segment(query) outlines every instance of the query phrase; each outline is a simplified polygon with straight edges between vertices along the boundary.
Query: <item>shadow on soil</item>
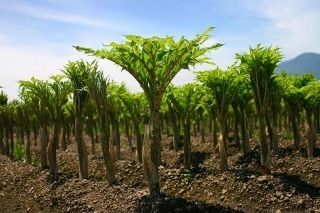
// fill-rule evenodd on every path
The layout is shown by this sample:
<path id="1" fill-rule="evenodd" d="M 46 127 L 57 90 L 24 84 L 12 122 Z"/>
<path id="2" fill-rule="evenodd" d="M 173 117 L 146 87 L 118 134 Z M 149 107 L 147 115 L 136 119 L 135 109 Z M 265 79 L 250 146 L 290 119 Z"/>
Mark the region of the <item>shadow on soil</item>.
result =
<path id="1" fill-rule="evenodd" d="M 152 212 L 166 213 L 185 212 L 219 212 L 223 213 L 232 212 L 243 212 L 236 210 L 229 208 L 231 207 L 226 207 L 219 205 L 212 205 L 206 204 L 200 201 L 196 201 L 188 202 L 186 199 L 167 196 L 164 193 L 159 196 L 152 196 L 146 195 L 140 198 L 138 205 L 135 210 L 135 212 L 147 213 Z"/>
<path id="2" fill-rule="evenodd" d="M 47 176 L 47 184 L 48 182 L 51 186 L 51 190 L 55 190 L 59 185 L 62 185 L 70 179 L 74 178 L 75 177 L 69 174 L 65 174 L 58 172 L 56 175 L 50 174 Z"/>
<path id="3" fill-rule="evenodd" d="M 292 188 L 296 189 L 299 194 L 307 194 L 312 198 L 319 198 L 320 196 L 320 187 L 317 187 L 309 184 L 301 180 L 300 176 L 296 175 L 293 175 L 285 173 L 281 173 L 279 174 L 273 174 L 273 176 L 279 178 L 285 185 L 286 191 L 287 191 L 291 188 Z"/>

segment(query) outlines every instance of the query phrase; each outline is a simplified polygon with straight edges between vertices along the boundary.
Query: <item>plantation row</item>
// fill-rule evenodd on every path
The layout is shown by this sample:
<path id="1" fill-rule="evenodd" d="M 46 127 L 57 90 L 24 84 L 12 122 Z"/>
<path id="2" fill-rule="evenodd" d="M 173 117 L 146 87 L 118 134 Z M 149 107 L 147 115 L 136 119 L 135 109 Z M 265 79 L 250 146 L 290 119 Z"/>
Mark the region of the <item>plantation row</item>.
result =
<path id="1" fill-rule="evenodd" d="M 219 153 L 221 172 L 228 170 L 228 145 L 227 140 L 230 135 L 230 127 L 238 150 L 244 154 L 250 151 L 249 139 L 258 133 L 261 150 L 261 167 L 264 174 L 271 174 L 270 153 L 278 154 L 279 132 L 284 132 L 288 136 L 293 134 L 295 148 L 299 150 L 301 141 L 301 129 L 307 133 L 308 158 L 314 157 L 317 133 L 320 129 L 320 84 L 311 73 L 300 76 L 288 75 L 284 72 L 276 74 L 276 67 L 283 57 L 279 48 L 257 46 L 246 53 L 236 54 L 237 62 L 225 70 L 215 68 L 211 70 L 195 72 L 196 78 L 195 82 L 178 87 L 171 84 L 172 80 L 180 70 L 204 63 L 213 63 L 207 55 L 210 51 L 218 49 L 223 44 L 205 45 L 213 28 L 210 28 L 190 41 L 183 37 L 176 42 L 172 37 L 160 38 L 156 37 L 146 38 L 130 35 L 126 36 L 127 41 L 118 44 L 112 43 L 101 50 L 92 50 L 91 48 L 75 47 L 78 51 L 112 61 L 130 73 L 138 82 L 143 90 L 143 93 L 131 93 L 124 84 L 119 85 L 106 78 L 98 66 L 97 61 L 89 62 L 81 60 L 67 63 L 60 75 L 56 75 L 47 80 L 32 79 L 28 81 L 20 81 L 19 100 L 8 101 L 8 96 L 1 91 L 0 98 L 0 152 L 12 158 L 18 157 L 19 144 L 24 147 L 26 163 L 32 163 L 31 143 L 41 147 L 40 162 L 43 169 L 49 168 L 51 174 L 56 175 L 58 170 L 56 153 L 58 148 L 66 150 L 70 135 L 74 136 L 78 148 L 79 166 L 79 178 L 88 178 L 88 153 L 82 134 L 88 134 L 91 139 L 91 154 L 95 154 L 95 143 L 101 144 L 106 173 L 106 178 L 109 184 L 115 183 L 115 160 L 120 159 L 120 134 L 125 134 L 131 146 L 135 146 L 137 150 L 137 162 L 142 163 L 149 188 L 150 194 L 160 194 L 158 170 L 161 160 L 161 134 L 173 135 L 173 150 L 178 151 L 181 135 L 183 135 L 184 165 L 185 169 L 190 169 L 191 148 L 190 139 L 191 130 L 201 133 L 203 144 L 205 140 L 205 133 L 211 131 L 215 152 Z M 40 138 L 40 144 L 36 144 L 37 138 Z M 134 134 L 135 140 L 131 139 Z"/>

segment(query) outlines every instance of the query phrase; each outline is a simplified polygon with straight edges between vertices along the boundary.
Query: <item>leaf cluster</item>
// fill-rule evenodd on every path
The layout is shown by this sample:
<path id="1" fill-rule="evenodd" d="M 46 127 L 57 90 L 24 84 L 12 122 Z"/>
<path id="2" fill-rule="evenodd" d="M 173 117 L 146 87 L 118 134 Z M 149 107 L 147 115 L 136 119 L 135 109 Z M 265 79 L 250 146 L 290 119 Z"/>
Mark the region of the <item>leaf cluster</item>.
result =
<path id="1" fill-rule="evenodd" d="M 177 73 L 182 69 L 189 69 L 189 66 L 193 66 L 199 63 L 212 63 L 209 57 L 205 55 L 212 50 L 217 49 L 223 45 L 220 43 L 208 46 L 204 46 L 204 44 L 210 37 L 209 33 L 213 30 L 213 26 L 201 34 L 196 36 L 193 40 L 188 40 L 183 37 L 176 41 L 171 37 L 169 36 L 161 38 L 155 36 L 147 38 L 134 35 L 128 35 L 124 37 L 128 40 L 118 44 L 113 42 L 108 45 L 105 45 L 102 50 L 95 50 L 88 48 L 76 46 L 76 49 L 87 54 L 102 58 L 109 59 L 129 72 L 138 82 L 146 94 L 150 105 L 154 105 L 155 97 L 162 97 L 165 90 Z"/>

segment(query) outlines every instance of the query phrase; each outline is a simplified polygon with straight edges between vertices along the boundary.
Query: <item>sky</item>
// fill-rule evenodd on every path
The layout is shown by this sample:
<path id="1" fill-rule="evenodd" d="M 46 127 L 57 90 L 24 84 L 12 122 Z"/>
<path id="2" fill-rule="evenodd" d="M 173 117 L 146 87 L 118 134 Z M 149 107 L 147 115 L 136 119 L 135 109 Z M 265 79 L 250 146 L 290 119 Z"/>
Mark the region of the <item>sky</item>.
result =
<path id="1" fill-rule="evenodd" d="M 225 69 L 235 62 L 235 54 L 249 51 L 249 46 L 254 47 L 260 43 L 264 46 L 280 47 L 286 61 L 306 52 L 320 53 L 320 0 L 160 0 L 62 0 L 0 0 L 0 86 L 10 99 L 18 98 L 19 90 L 19 80 L 29 80 L 33 77 L 39 79 L 48 80 L 51 75 L 62 74 L 65 65 L 70 61 L 75 61 L 81 59 L 91 61 L 95 58 L 76 51 L 72 46 L 82 46 L 100 49 L 106 44 L 125 41 L 124 35 L 133 34 L 145 37 L 156 36 L 161 37 L 172 36 L 178 40 L 182 35 L 191 40 L 197 34 L 201 33 L 211 26 L 216 28 L 211 32 L 210 43 L 221 43 L 225 45 L 209 55 L 219 68 Z M 137 83 L 128 73 L 109 61 L 100 59 L 98 64 L 108 78 L 120 83 L 124 82 L 131 91 L 142 91 Z M 176 86 L 194 81 L 194 76 L 192 71 L 183 70 L 174 78 L 173 82 Z M 207 65 L 194 68 L 198 70 L 216 68 L 211 65 Z"/>

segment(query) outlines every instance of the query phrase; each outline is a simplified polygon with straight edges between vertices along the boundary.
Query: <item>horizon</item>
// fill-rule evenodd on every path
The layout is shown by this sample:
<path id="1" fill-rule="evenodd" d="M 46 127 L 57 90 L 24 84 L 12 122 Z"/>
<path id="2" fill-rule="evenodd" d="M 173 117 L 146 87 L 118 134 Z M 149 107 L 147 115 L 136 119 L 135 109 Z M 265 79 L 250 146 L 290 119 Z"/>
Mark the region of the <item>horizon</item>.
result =
<path id="1" fill-rule="evenodd" d="M 235 54 L 245 52 L 259 43 L 263 46 L 279 47 L 284 55 L 283 62 L 293 59 L 301 54 L 309 52 L 320 54 L 319 38 L 320 30 L 318 22 L 320 18 L 320 1 L 314 0 L 307 1 L 291 0 L 276 1 L 250 0 L 229 1 L 215 0 L 202 0 L 195 2 L 191 0 L 182 1 L 151 1 L 139 0 L 127 2 L 123 0 L 115 1 L 86 0 L 80 2 L 72 0 L 61 2 L 50 0 L 41 1 L 33 0 L 26 2 L 15 0 L 9 2 L 1 0 L 0 9 L 0 59 L 1 69 L 0 82 L 1 90 L 8 95 L 9 99 L 18 98 L 19 80 L 29 80 L 33 77 L 46 80 L 52 75 L 61 74 L 61 69 L 70 61 L 82 59 L 90 61 L 94 58 L 76 51 L 72 46 L 82 46 L 100 49 L 107 43 L 125 41 L 124 35 L 132 34 L 147 37 L 154 36 L 163 37 L 168 35 L 178 39 L 182 36 L 191 39 L 211 26 L 216 27 L 211 33 L 210 42 L 225 44 L 220 49 L 211 52 L 211 57 L 218 67 L 225 69 L 235 61 Z M 125 82 L 130 91 L 142 91 L 137 82 L 125 71 L 120 72 L 121 68 L 109 61 L 100 59 L 99 66 L 110 79 L 118 83 Z M 176 86 L 194 81 L 194 76 L 191 71 L 183 70 L 174 78 L 173 82 Z M 208 69 L 207 65 L 195 67 L 197 69 Z"/>

